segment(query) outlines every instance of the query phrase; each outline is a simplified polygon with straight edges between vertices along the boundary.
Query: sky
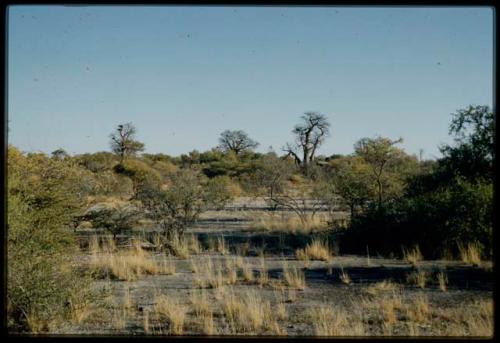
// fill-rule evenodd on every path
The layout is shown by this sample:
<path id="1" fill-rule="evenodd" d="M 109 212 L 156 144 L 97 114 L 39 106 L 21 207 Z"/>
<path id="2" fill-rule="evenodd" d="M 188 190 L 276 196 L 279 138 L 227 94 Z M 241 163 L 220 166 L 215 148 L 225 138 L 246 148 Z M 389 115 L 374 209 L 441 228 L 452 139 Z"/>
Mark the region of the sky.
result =
<path id="1" fill-rule="evenodd" d="M 267 152 L 271 147 L 279 152 L 286 143 L 293 141 L 292 129 L 305 111 L 316 111 L 326 115 L 331 124 L 331 134 L 317 153 L 327 155 L 352 153 L 354 143 L 361 138 L 379 135 L 395 139 L 403 137 L 402 148 L 414 155 L 423 149 L 423 158 L 439 158 L 439 145 L 452 142 L 448 129 L 452 113 L 471 104 L 493 106 L 493 9 L 486 7 L 239 7 L 121 6 L 59 6 L 8 6 L 8 83 L 8 141 L 23 151 L 41 151 L 47 154 L 61 147 L 71 154 L 109 150 L 109 134 L 121 123 L 131 122 L 137 127 L 137 139 L 145 143 L 147 153 L 163 153 L 175 156 L 194 150 L 205 151 L 217 146 L 220 133 L 225 130 L 243 130 L 260 144 L 256 151 Z"/>

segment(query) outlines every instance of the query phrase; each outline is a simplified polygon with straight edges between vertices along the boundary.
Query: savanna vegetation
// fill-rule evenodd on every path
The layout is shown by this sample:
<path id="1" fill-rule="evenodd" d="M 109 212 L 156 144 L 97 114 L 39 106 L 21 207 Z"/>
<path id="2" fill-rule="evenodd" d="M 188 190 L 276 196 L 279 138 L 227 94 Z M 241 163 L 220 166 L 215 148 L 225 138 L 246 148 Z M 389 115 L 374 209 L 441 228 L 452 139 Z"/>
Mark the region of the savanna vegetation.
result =
<path id="1" fill-rule="evenodd" d="M 427 266 L 425 261 L 446 259 L 490 276 L 493 251 L 492 235 L 494 155 L 494 113 L 486 106 L 470 106 L 454 113 L 449 127 L 455 143 L 439 147 L 443 156 L 435 160 L 424 160 L 401 149 L 403 138 L 375 136 L 358 139 L 351 155 L 318 155 L 318 150 L 330 134 L 331 122 L 321 113 L 306 111 L 292 131 L 294 142 L 285 143 L 280 152 L 255 153 L 258 143 L 241 130 L 221 132 L 218 146 L 204 152 L 194 151 L 178 156 L 144 153 L 146 146 L 138 139 L 136 126 L 131 123 L 120 124 L 110 136 L 110 150 L 71 156 L 61 148 L 48 155 L 41 153 L 23 153 L 13 146 L 8 146 L 7 279 L 7 324 L 10 332 L 74 332 L 68 327 L 81 326 L 79 333 L 106 322 L 112 332 L 131 333 L 139 325 L 141 334 L 195 334 L 348 335 L 451 335 L 492 335 L 492 302 L 484 298 L 445 311 L 444 306 L 434 306 L 432 296 L 422 293 L 431 284 L 446 293 L 463 269 L 448 271 Z M 203 220 L 223 221 L 239 212 L 246 214 L 247 229 L 253 232 L 244 243 L 212 234 L 208 228 L 203 236 L 193 229 Z M 349 255 L 361 256 L 365 268 L 376 266 L 374 274 L 387 265 L 384 258 L 396 259 L 409 267 L 407 274 L 392 280 L 371 279 L 371 284 L 354 288 L 361 278 L 362 269 L 348 269 Z M 338 303 L 310 298 L 307 306 L 294 306 L 315 293 L 303 294 L 316 270 L 328 283 L 339 282 L 342 294 L 359 294 L 358 301 Z M 180 282 L 190 280 L 194 290 L 188 298 L 135 284 L 152 276 L 167 282 L 186 269 Z M 275 241 L 256 243 L 254 232 L 268 234 Z M 151 298 L 153 305 L 147 308 L 137 303 L 137 294 Z M 440 327 L 432 318 L 438 318 L 447 324 Z M 412 297 L 402 291 L 411 286 Z"/>

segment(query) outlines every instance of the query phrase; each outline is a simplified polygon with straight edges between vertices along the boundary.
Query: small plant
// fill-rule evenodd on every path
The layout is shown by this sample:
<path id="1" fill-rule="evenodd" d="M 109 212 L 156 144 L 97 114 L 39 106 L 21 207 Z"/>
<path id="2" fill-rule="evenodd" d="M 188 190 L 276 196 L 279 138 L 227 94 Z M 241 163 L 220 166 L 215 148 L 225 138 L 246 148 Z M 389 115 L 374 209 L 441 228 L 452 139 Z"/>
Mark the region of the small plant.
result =
<path id="1" fill-rule="evenodd" d="M 419 323 L 425 322 L 428 318 L 430 312 L 428 299 L 424 295 L 420 294 L 413 300 L 411 305 L 406 307 L 406 315 L 409 321 Z"/>
<path id="2" fill-rule="evenodd" d="M 194 254 L 199 254 L 202 250 L 201 245 L 196 235 L 189 235 L 190 236 L 186 239 L 187 241 L 189 251 Z"/>
<path id="3" fill-rule="evenodd" d="M 213 319 L 213 315 L 212 312 L 209 312 L 202 317 L 203 323 L 202 321 L 203 326 L 202 333 L 206 335 L 214 335 L 216 332 Z"/>
<path id="4" fill-rule="evenodd" d="M 150 311 L 144 311 L 143 318 L 143 325 L 144 333 L 147 334 L 150 332 L 149 312 Z"/>
<path id="5" fill-rule="evenodd" d="M 416 246 L 409 250 L 403 249 L 403 254 L 405 262 L 406 261 L 414 266 L 416 266 L 418 262 L 422 260 L 422 255 L 421 253 L 418 245 L 416 245 Z"/>
<path id="6" fill-rule="evenodd" d="M 386 292 L 390 291 L 394 292 L 398 287 L 399 286 L 395 284 L 390 281 L 384 280 L 385 281 L 378 282 L 366 288 L 366 292 L 369 294 L 373 295 L 377 295 L 381 292 Z"/>
<path id="7" fill-rule="evenodd" d="M 190 257 L 190 250 L 188 241 L 185 237 L 180 235 L 176 233 L 173 233 L 170 242 L 170 249 L 172 253 L 176 256 L 181 259 L 186 259 Z"/>
<path id="8" fill-rule="evenodd" d="M 332 307 L 323 306 L 318 307 L 309 309 L 307 313 L 307 317 L 309 321 L 313 324 L 314 330 L 315 335 L 320 336 L 334 336 L 345 335 L 347 331 L 348 322 L 347 318 L 343 312 L 335 311 Z"/>
<path id="9" fill-rule="evenodd" d="M 242 276 L 244 281 L 251 282 L 254 280 L 254 275 L 252 266 L 248 262 L 244 262 L 242 266 Z"/>
<path id="10" fill-rule="evenodd" d="M 186 314 L 186 308 L 178 303 L 178 299 L 164 295 L 156 295 L 154 301 L 154 310 L 158 319 L 162 320 L 160 319 L 165 316 L 169 323 L 169 327 L 170 333 L 175 335 L 179 335 L 183 333 L 183 327 Z"/>
<path id="11" fill-rule="evenodd" d="M 448 280 L 447 276 L 445 272 L 441 272 L 437 274 L 437 280 L 439 284 L 439 288 L 444 292 L 448 291 L 447 290 L 447 286 Z"/>
<path id="12" fill-rule="evenodd" d="M 329 262 L 331 258 L 332 254 L 328 245 L 326 242 L 315 238 L 303 249 L 297 249 L 296 254 L 297 259 L 302 260 L 308 259 L 315 260 L 319 260 Z"/>
<path id="13" fill-rule="evenodd" d="M 459 251 L 461 259 L 464 263 L 469 264 L 473 266 L 479 266 L 481 262 L 481 250 L 479 245 L 474 243 L 470 243 L 465 248 L 463 245 L 459 244 Z"/>
<path id="14" fill-rule="evenodd" d="M 205 290 L 202 290 L 198 292 L 194 291 L 191 296 L 191 303 L 193 307 L 194 313 L 198 316 L 202 316 L 207 315 L 212 313 L 210 309 L 210 303 L 209 303 L 207 294 Z"/>
<path id="15" fill-rule="evenodd" d="M 269 278 L 266 265 L 265 264 L 265 258 L 261 256 L 260 263 L 259 276 L 257 282 L 258 280 L 259 287 L 261 287 L 261 288 L 269 283 Z"/>
<path id="16" fill-rule="evenodd" d="M 219 236 L 216 241 L 215 250 L 223 255 L 227 254 L 228 252 L 228 251 L 225 244 L 225 240 L 223 236 Z"/>
<path id="17" fill-rule="evenodd" d="M 127 322 L 127 310 L 123 308 L 115 308 L 113 312 L 112 319 L 112 324 L 114 328 L 118 330 L 122 330 L 125 329 Z"/>
<path id="18" fill-rule="evenodd" d="M 285 282 L 287 286 L 295 288 L 301 290 L 305 289 L 306 286 L 304 273 L 295 267 L 288 267 L 286 261 L 283 265 L 283 277 Z"/>
<path id="19" fill-rule="evenodd" d="M 344 271 L 342 267 L 341 269 L 340 280 L 343 281 L 341 282 L 345 284 L 349 284 L 351 283 L 351 279 L 347 273 L 347 272 Z"/>
<path id="20" fill-rule="evenodd" d="M 415 285 L 420 288 L 424 289 L 426 285 L 428 277 L 428 273 L 422 270 L 417 270 L 407 275 L 407 282 L 411 284 Z"/>

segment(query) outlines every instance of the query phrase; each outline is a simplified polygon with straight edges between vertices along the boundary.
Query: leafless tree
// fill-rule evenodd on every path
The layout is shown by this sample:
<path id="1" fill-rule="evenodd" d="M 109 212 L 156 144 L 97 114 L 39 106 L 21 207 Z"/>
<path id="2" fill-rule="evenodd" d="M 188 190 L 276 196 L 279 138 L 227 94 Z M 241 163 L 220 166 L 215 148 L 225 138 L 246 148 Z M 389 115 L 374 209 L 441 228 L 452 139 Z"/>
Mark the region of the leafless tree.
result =
<path id="1" fill-rule="evenodd" d="M 301 117 L 302 123 L 296 125 L 292 132 L 296 137 L 294 144 L 287 143 L 287 144 L 283 149 L 288 155 L 293 157 L 298 165 L 300 165 L 304 173 L 307 174 L 309 165 L 314 160 L 315 154 L 318 148 L 329 134 L 330 123 L 328 121 L 325 115 L 315 112 L 307 112 Z"/>

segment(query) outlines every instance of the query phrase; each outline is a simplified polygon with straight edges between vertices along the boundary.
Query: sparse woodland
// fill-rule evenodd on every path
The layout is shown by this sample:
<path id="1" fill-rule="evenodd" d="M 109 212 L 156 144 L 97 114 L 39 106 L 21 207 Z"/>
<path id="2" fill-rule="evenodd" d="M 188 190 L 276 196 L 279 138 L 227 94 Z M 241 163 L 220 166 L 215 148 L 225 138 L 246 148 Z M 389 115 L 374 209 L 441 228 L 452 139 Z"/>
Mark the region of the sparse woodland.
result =
<path id="1" fill-rule="evenodd" d="M 243 131 L 221 130 L 218 147 L 170 157 L 169 153 L 145 154 L 147 136 L 138 123 L 119 124 L 110 135 L 110 150 L 71 156 L 61 148 L 48 155 L 41 153 L 24 153 L 9 144 L 7 166 L 7 323 L 9 332 L 99 334 L 188 335 L 411 336 L 491 336 L 493 332 L 492 269 L 494 114 L 488 106 L 470 106 L 453 114 L 449 129 L 455 143 L 440 147 L 443 156 L 436 160 L 424 160 L 401 149 L 402 137 L 366 137 L 354 142 L 352 155 L 320 155 L 318 151 L 336 124 L 320 113 L 306 112 L 292 129 L 293 141 L 283 143 L 282 150 L 265 153 L 254 152 L 259 144 Z M 464 297 L 468 289 L 481 291 Z"/>

